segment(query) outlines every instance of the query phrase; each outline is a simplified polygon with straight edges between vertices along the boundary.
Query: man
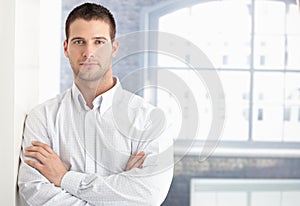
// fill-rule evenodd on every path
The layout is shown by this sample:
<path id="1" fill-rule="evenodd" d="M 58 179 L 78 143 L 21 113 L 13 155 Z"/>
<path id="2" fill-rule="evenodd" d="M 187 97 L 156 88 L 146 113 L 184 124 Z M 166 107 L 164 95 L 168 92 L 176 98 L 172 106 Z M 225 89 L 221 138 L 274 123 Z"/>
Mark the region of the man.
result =
<path id="1" fill-rule="evenodd" d="M 61 95 L 38 106 L 31 111 L 26 120 L 18 181 L 19 192 L 23 201 L 30 205 L 154 205 L 160 205 L 166 197 L 172 179 L 173 169 L 172 140 L 163 127 L 165 123 L 164 117 L 160 111 L 146 102 L 141 98 L 123 90 L 118 79 L 112 75 L 112 58 L 116 55 L 119 44 L 115 39 L 116 28 L 113 16 L 107 9 L 97 4 L 85 3 L 75 8 L 69 15 L 66 22 L 66 39 L 64 43 L 64 54 L 69 59 L 74 75 L 74 86 Z"/>

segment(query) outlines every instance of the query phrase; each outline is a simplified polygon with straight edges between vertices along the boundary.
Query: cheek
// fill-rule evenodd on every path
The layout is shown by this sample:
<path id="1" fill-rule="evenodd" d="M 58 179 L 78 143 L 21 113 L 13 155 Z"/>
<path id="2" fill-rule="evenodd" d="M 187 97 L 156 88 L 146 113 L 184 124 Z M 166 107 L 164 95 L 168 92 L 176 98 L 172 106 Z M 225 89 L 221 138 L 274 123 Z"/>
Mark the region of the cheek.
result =
<path id="1" fill-rule="evenodd" d="M 79 59 L 81 55 L 80 51 L 76 50 L 74 50 L 70 49 L 68 53 L 69 55 L 69 59 L 73 61 L 73 62 L 78 60 Z"/>
<path id="2" fill-rule="evenodd" d="M 104 62 L 110 61 L 112 57 L 112 48 L 108 46 L 105 45 L 105 46 L 98 48 L 95 53 L 95 57 L 98 58 L 99 61 Z"/>
<path id="3" fill-rule="evenodd" d="M 76 67 L 77 64 L 80 60 L 79 55 L 75 52 L 71 50 L 69 50 L 68 54 L 68 58 L 70 63 L 73 68 Z"/>

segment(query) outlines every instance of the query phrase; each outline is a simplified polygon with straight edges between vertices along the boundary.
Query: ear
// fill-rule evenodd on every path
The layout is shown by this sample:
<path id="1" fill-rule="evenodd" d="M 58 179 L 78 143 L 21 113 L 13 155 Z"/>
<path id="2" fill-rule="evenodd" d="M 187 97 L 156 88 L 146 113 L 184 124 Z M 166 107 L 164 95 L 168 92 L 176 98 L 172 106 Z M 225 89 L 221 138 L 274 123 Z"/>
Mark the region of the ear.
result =
<path id="1" fill-rule="evenodd" d="M 68 43 L 66 39 L 64 42 L 63 48 L 64 46 L 64 53 L 67 58 L 69 58 L 68 51 Z"/>
<path id="2" fill-rule="evenodd" d="M 119 41 L 118 40 L 114 40 L 112 46 L 112 56 L 115 57 L 118 51 L 119 45 Z"/>

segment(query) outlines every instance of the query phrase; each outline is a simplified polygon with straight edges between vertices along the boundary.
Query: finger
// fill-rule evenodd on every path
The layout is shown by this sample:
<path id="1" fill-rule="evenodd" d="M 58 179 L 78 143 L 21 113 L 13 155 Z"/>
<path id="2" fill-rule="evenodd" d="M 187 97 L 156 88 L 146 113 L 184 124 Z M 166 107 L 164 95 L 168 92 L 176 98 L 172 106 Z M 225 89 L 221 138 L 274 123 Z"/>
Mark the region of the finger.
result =
<path id="1" fill-rule="evenodd" d="M 40 153 L 38 152 L 32 152 L 26 151 L 24 154 L 24 156 L 33 158 L 41 162 L 41 163 L 45 163 L 46 159 L 47 158 Z"/>
<path id="2" fill-rule="evenodd" d="M 146 157 L 146 155 L 144 155 L 142 156 L 134 162 L 131 163 L 129 169 L 129 170 L 135 168 L 142 168 L 144 161 Z"/>
<path id="3" fill-rule="evenodd" d="M 132 169 L 134 164 L 144 156 L 146 154 L 143 152 L 138 153 L 137 155 L 133 156 L 132 155 L 127 164 L 126 170 L 128 170 Z"/>
<path id="4" fill-rule="evenodd" d="M 135 158 L 136 154 L 136 152 L 132 154 L 127 162 L 125 170 L 127 171 L 130 170 L 130 169 L 133 164 L 133 159 Z"/>
<path id="5" fill-rule="evenodd" d="M 136 162 L 146 154 L 143 152 L 141 152 L 137 154 L 131 156 L 130 161 L 131 164 L 134 164 Z"/>
<path id="6" fill-rule="evenodd" d="M 38 141 L 32 141 L 32 145 L 35 146 L 39 146 L 43 148 L 45 150 L 50 153 L 53 153 L 53 151 L 49 146 L 49 145 L 43 143 Z"/>
<path id="7" fill-rule="evenodd" d="M 139 157 L 135 156 L 132 156 L 128 161 L 126 167 L 126 171 L 130 170 L 132 168 L 134 164 L 138 159 L 136 158 L 142 158 L 138 156 Z"/>
<path id="8" fill-rule="evenodd" d="M 43 166 L 43 165 L 37 162 L 29 160 L 25 160 L 25 163 L 34 168 L 38 170 L 39 171 L 41 171 Z"/>
<path id="9" fill-rule="evenodd" d="M 46 157 L 49 156 L 50 153 L 43 148 L 44 147 L 36 146 L 28 146 L 30 147 L 26 147 L 25 150 L 25 151 L 30 152 L 37 152 L 41 154 Z"/>
<path id="10" fill-rule="evenodd" d="M 140 170 L 143 166 L 143 164 L 146 158 L 146 155 L 145 155 L 135 163 L 132 167 L 133 168 L 140 168 Z"/>
<path id="11" fill-rule="evenodd" d="M 131 158 L 127 161 L 129 162 L 133 161 L 134 157 L 135 159 L 137 155 L 137 151 L 136 151 L 129 157 Z"/>

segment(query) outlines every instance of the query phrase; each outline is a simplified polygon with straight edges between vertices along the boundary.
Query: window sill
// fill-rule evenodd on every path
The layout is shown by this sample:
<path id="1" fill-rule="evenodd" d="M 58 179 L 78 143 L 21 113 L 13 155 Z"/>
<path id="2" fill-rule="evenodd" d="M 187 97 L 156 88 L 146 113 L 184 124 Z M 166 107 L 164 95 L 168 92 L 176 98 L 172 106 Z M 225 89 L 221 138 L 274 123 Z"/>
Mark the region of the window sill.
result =
<path id="1" fill-rule="evenodd" d="M 293 142 L 286 143 L 288 142 L 220 142 L 214 149 L 208 150 L 209 157 L 260 157 L 265 158 L 263 157 L 274 158 L 300 158 L 300 142 L 292 143 Z M 180 156 L 184 155 L 195 156 L 199 156 L 204 154 L 203 149 L 205 145 L 203 141 L 196 141 L 192 142 L 188 140 L 181 140 L 175 142 L 174 147 L 174 151 L 175 155 Z"/>

